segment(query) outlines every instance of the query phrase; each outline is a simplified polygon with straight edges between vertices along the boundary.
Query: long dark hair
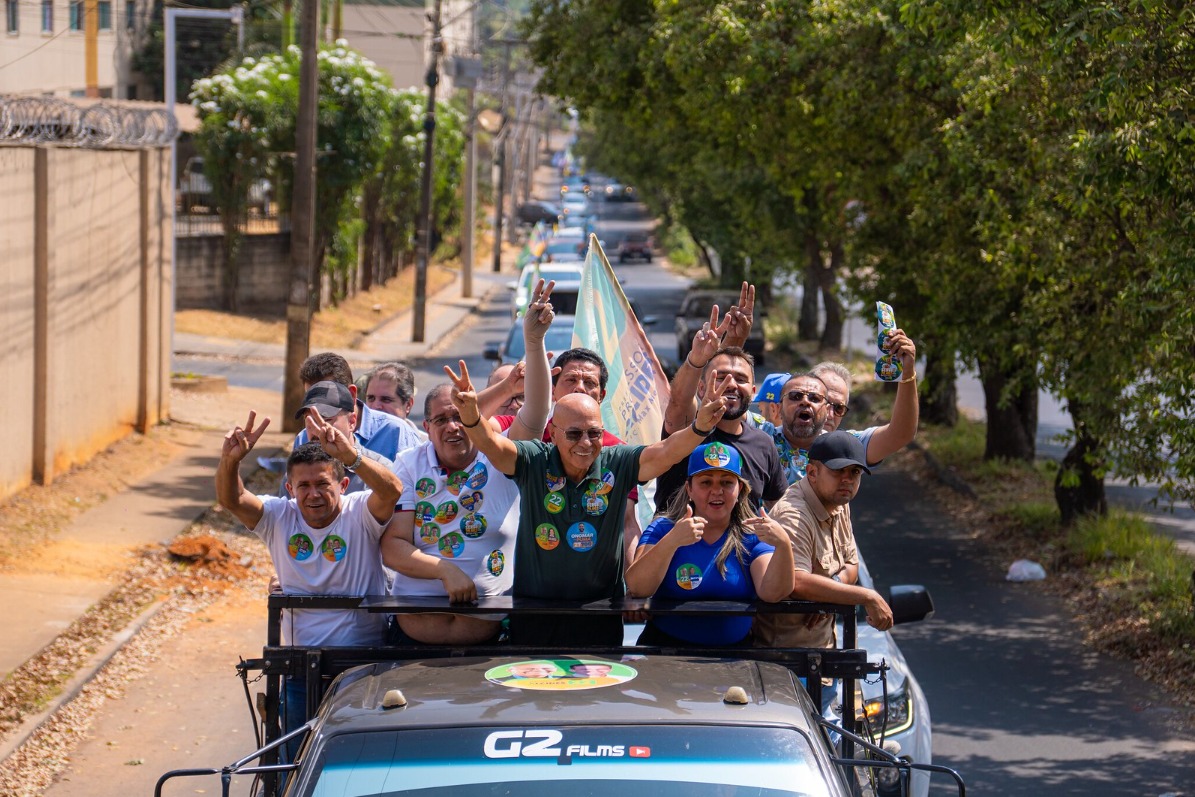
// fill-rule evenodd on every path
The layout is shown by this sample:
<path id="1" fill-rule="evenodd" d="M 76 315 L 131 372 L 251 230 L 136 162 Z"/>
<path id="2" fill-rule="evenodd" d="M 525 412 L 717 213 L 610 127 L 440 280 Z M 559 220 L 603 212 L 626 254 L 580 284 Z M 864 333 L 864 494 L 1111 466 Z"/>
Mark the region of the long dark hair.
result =
<path id="1" fill-rule="evenodd" d="M 739 483 L 738 499 L 732 509 L 729 524 L 724 534 L 722 546 L 714 560 L 720 574 L 725 577 L 725 563 L 732 551 L 741 564 L 746 563 L 748 553 L 743 539 L 747 533 L 742 522 L 754 514 L 749 501 L 750 486 L 742 477 L 736 475 Z M 687 477 L 684 488 L 676 491 L 663 512 L 658 513 L 657 517 L 665 517 L 676 523 L 684 518 L 690 501 L 687 489 L 692 481 L 692 477 Z"/>

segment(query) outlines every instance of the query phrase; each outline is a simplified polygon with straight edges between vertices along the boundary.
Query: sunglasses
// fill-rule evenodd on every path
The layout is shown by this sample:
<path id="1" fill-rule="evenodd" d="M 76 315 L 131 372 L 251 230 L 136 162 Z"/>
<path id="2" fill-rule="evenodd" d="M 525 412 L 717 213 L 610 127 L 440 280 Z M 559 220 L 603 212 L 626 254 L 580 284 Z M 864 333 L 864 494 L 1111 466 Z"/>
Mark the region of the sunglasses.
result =
<path id="1" fill-rule="evenodd" d="M 574 429 L 563 430 L 566 439 L 572 442 L 578 442 L 584 437 L 592 441 L 596 441 L 601 439 L 604 433 L 603 428 L 592 428 L 584 430 Z"/>
<path id="2" fill-rule="evenodd" d="M 787 400 L 794 402 L 799 402 L 806 399 L 812 404 L 817 405 L 825 402 L 825 397 L 815 392 L 809 391 L 791 390 L 786 393 Z"/>
<path id="3" fill-rule="evenodd" d="M 828 403 L 829 408 L 833 411 L 836 416 L 841 417 L 845 416 L 849 410 L 848 405 L 843 403 Z"/>

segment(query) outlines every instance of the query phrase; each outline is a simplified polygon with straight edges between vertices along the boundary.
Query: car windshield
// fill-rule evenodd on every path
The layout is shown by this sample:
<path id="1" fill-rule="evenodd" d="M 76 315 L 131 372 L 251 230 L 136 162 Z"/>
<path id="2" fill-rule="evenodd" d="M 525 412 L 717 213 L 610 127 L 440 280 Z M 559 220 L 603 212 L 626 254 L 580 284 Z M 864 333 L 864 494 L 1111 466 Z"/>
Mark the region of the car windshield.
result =
<path id="1" fill-rule="evenodd" d="M 314 764 L 314 777 L 304 779 L 300 793 L 306 797 L 449 797 L 496 797 L 515 794 L 520 797 L 725 797 L 812 797 L 842 793 L 826 784 L 826 776 L 816 762 L 808 738 L 792 729 L 708 726 L 592 726 L 560 728 L 491 728 L 400 730 L 346 734 L 330 738 Z"/>
<path id="2" fill-rule="evenodd" d="M 564 323 L 558 317 L 549 329 L 545 338 L 545 347 L 547 351 L 559 353 L 572 348 L 573 323 Z M 521 323 L 513 327 L 508 338 L 503 358 L 509 362 L 517 362 L 526 356 Z M 563 292 L 552 296 L 553 307 L 559 313 L 563 314 L 575 312 L 578 295 L 574 292 Z"/>
<path id="3" fill-rule="evenodd" d="M 691 297 L 687 299 L 682 309 L 682 316 L 693 318 L 708 318 L 713 305 L 717 304 L 721 312 L 738 303 L 738 294 L 727 294 L 722 295 L 700 295 Z"/>

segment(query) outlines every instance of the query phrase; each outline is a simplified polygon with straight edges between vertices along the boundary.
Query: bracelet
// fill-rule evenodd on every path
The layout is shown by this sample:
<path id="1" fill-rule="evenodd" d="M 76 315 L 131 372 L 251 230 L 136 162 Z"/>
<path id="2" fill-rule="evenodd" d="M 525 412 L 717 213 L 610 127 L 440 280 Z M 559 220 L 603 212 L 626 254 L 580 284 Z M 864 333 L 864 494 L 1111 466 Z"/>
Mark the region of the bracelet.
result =
<path id="1" fill-rule="evenodd" d="M 345 466 L 345 469 L 349 471 L 353 471 L 361 465 L 363 459 L 360 447 L 355 447 L 356 454 L 356 458 L 353 463 Z"/>
<path id="2" fill-rule="evenodd" d="M 692 363 L 690 359 L 691 351 L 690 355 L 686 355 L 685 363 L 696 370 L 703 370 L 704 366 L 697 366 Z"/>
<path id="3" fill-rule="evenodd" d="M 917 376 L 915 369 L 910 375 L 905 378 L 901 379 L 899 383 L 902 384 L 910 382 L 915 382 Z"/>
<path id="4" fill-rule="evenodd" d="M 707 437 L 711 434 L 713 430 L 703 431 L 698 428 L 696 424 L 696 420 L 695 418 L 691 425 L 691 430 L 696 434 L 702 437 Z"/>
<path id="5" fill-rule="evenodd" d="M 465 423 L 461 420 L 461 425 L 466 428 L 474 428 L 478 426 L 481 421 L 480 414 L 478 419 L 471 424 Z"/>

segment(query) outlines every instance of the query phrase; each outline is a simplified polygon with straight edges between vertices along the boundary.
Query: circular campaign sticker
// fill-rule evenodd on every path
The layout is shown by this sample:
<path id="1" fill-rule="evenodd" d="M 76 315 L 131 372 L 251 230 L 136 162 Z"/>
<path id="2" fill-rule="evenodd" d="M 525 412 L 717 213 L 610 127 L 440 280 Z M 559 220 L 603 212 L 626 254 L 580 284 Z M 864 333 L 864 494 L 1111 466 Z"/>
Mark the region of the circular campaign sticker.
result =
<path id="1" fill-rule="evenodd" d="M 550 513 L 557 514 L 564 510 L 565 499 L 562 493 L 556 492 L 550 492 L 545 496 L 544 503 L 546 510 Z"/>
<path id="2" fill-rule="evenodd" d="M 604 513 L 608 505 L 608 500 L 604 495 L 596 494 L 592 494 L 585 497 L 584 504 L 586 513 L 590 515 L 600 515 Z"/>
<path id="3" fill-rule="evenodd" d="M 347 552 L 347 545 L 343 539 L 336 535 L 329 535 L 321 544 L 321 552 L 325 559 L 331 562 L 338 562 L 343 559 Z"/>
<path id="4" fill-rule="evenodd" d="M 475 539 L 481 537 L 486 531 L 488 524 L 484 516 L 478 514 L 470 513 L 462 517 L 459 525 L 462 533 L 467 537 L 471 539 Z"/>
<path id="5" fill-rule="evenodd" d="M 684 564 L 677 568 L 676 573 L 676 582 L 679 587 L 686 590 L 692 590 L 697 588 L 700 584 L 702 580 L 702 571 L 697 565 L 691 564 Z"/>
<path id="6" fill-rule="evenodd" d="M 549 492 L 558 492 L 563 490 L 565 486 L 565 478 L 562 476 L 555 476 L 551 474 L 546 474 L 546 485 Z"/>
<path id="7" fill-rule="evenodd" d="M 612 491 L 615 483 L 615 475 L 609 469 L 603 469 L 601 473 L 601 478 L 600 483 L 595 490 L 598 495 L 606 495 Z"/>
<path id="8" fill-rule="evenodd" d="M 704 453 L 703 459 L 708 465 L 721 468 L 726 466 L 730 463 L 731 459 L 729 452 L 724 444 L 717 442 L 708 445 Z"/>
<path id="9" fill-rule="evenodd" d="M 486 560 L 486 566 L 488 571 L 491 575 L 496 577 L 500 575 L 504 569 L 505 557 L 501 550 L 494 550 L 489 553 Z"/>
<path id="10" fill-rule="evenodd" d="M 537 544 L 541 549 L 548 550 L 552 550 L 558 547 L 560 540 L 558 531 L 552 524 L 544 523 L 538 526 L 535 531 L 535 539 Z"/>
<path id="11" fill-rule="evenodd" d="M 441 555 L 446 558 L 456 558 L 462 555 L 464 551 L 465 543 L 464 538 L 458 532 L 450 532 L 439 539 L 438 546 Z"/>
<path id="12" fill-rule="evenodd" d="M 459 512 L 457 502 L 449 500 L 439 505 L 435 515 L 436 522 L 440 524 L 448 524 L 456 518 Z"/>
<path id="13" fill-rule="evenodd" d="M 475 512 L 479 510 L 484 499 L 484 494 L 479 491 L 460 496 L 461 507 L 467 512 Z"/>
<path id="14" fill-rule="evenodd" d="M 440 539 L 441 529 L 436 523 L 428 522 L 423 525 L 420 531 L 420 536 L 424 543 L 429 544 L 435 543 Z"/>
<path id="15" fill-rule="evenodd" d="M 434 518 L 436 511 L 434 505 L 426 501 L 421 501 L 415 505 L 414 516 L 414 523 L 416 527 L 421 527 L 424 523 L 429 522 Z"/>
<path id="16" fill-rule="evenodd" d="M 594 526 L 585 522 L 578 522 L 569 527 L 566 537 L 569 546 L 574 550 L 580 552 L 585 552 L 590 550 L 595 546 L 596 542 L 597 532 Z"/>
<path id="17" fill-rule="evenodd" d="M 420 478 L 416 483 L 416 493 L 418 497 L 425 498 L 436 492 L 436 482 L 432 479 L 428 477 Z"/>
<path id="18" fill-rule="evenodd" d="M 291 557 L 298 561 L 304 561 L 310 557 L 314 551 L 314 547 L 311 539 L 306 534 L 298 533 L 291 536 L 288 541 L 288 552 Z"/>
<path id="19" fill-rule="evenodd" d="M 469 478 L 469 474 L 464 471 L 456 471 L 448 478 L 447 487 L 448 491 L 454 496 L 459 494 L 463 486 Z"/>
<path id="20" fill-rule="evenodd" d="M 471 469 L 467 484 L 471 489 L 478 490 L 485 486 L 488 481 L 488 469 L 484 463 L 477 463 Z"/>
<path id="21" fill-rule="evenodd" d="M 635 669 L 624 663 L 583 658 L 555 658 L 523 661 L 500 665 L 486 670 L 485 677 L 490 682 L 504 686 L 532 690 L 559 691 L 592 689 L 625 683 L 635 678 L 638 674 Z"/>

